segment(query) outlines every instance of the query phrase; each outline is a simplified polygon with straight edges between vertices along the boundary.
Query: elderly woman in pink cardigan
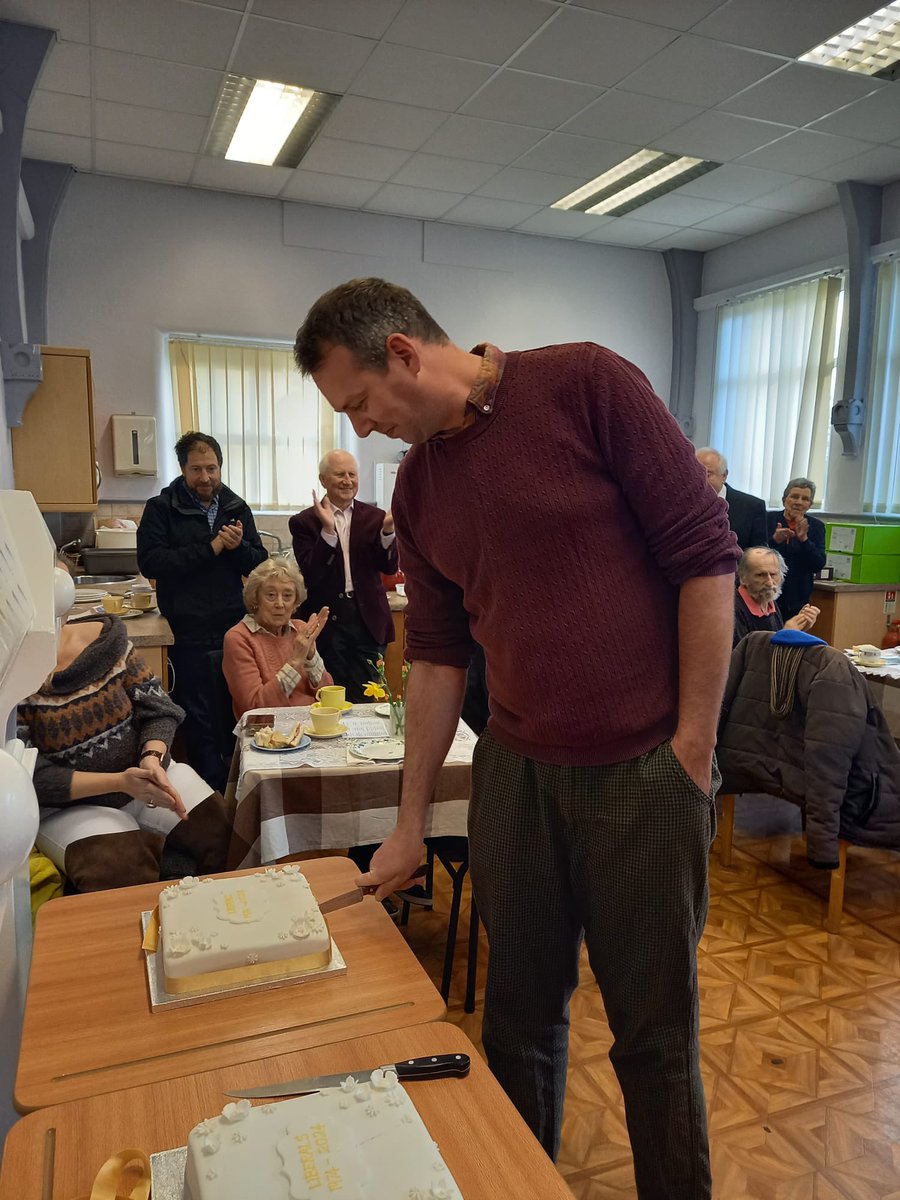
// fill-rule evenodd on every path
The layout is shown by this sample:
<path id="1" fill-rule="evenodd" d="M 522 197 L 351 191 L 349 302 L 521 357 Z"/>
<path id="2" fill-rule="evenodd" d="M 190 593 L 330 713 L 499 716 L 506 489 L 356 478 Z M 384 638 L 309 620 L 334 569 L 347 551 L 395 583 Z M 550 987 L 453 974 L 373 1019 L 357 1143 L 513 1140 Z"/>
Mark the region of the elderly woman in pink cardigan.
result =
<path id="1" fill-rule="evenodd" d="M 290 619 L 303 596 L 305 587 L 297 567 L 284 560 L 270 558 L 255 568 L 247 578 L 243 595 L 248 614 L 225 634 L 223 652 L 223 671 L 232 697 L 234 714 L 238 719 L 248 710 L 263 707 L 302 706 L 313 703 L 317 688 L 333 683 L 316 648 L 316 639 L 327 623 L 329 611 L 326 607 L 306 621 Z"/>

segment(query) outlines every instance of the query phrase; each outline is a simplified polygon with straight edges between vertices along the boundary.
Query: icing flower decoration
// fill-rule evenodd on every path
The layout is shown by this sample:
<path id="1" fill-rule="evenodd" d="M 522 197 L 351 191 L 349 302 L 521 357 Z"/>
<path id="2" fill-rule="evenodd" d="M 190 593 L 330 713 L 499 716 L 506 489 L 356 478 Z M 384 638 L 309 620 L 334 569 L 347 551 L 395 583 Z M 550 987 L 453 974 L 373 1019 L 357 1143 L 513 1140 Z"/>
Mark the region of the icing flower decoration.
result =
<path id="1" fill-rule="evenodd" d="M 302 873 L 296 864 L 286 864 L 283 869 L 283 874 L 290 879 L 296 880 L 297 879 L 302 878 Z"/>
<path id="2" fill-rule="evenodd" d="M 178 885 L 177 885 L 180 891 L 187 893 L 191 892 L 196 886 L 198 882 L 197 878 L 192 876 L 186 876 L 179 881 Z"/>
<path id="3" fill-rule="evenodd" d="M 440 1180 L 432 1185 L 429 1195 L 430 1200 L 452 1200 L 453 1192 L 448 1187 L 445 1180 Z"/>
<path id="4" fill-rule="evenodd" d="M 374 1104 L 369 1104 L 365 1110 L 367 1116 L 371 1118 L 377 1116 L 377 1109 Z"/>
<path id="5" fill-rule="evenodd" d="M 275 1106 L 271 1104 L 261 1106 L 260 1111 L 268 1116 L 276 1111 Z"/>
<path id="6" fill-rule="evenodd" d="M 398 1082 L 398 1076 L 395 1070 L 378 1068 L 371 1073 L 371 1084 L 374 1089 L 385 1091 L 389 1091 L 395 1088 Z"/>
<path id="7" fill-rule="evenodd" d="M 371 1089 L 364 1084 L 362 1084 L 356 1089 L 355 1096 L 356 1101 L 360 1103 L 366 1102 L 369 1097 Z"/>
<path id="8" fill-rule="evenodd" d="M 235 1124 L 245 1119 L 250 1112 L 251 1108 L 249 1099 L 242 1099 L 238 1101 L 226 1104 L 222 1111 L 221 1118 L 226 1124 Z"/>
<path id="9" fill-rule="evenodd" d="M 198 933 L 193 938 L 193 943 L 196 948 L 202 951 L 208 950 L 212 948 L 213 940 L 213 935 L 209 933 Z"/>
<path id="10" fill-rule="evenodd" d="M 186 934 L 178 932 L 174 932 L 169 935 L 167 940 L 169 953 L 175 957 L 179 957 L 189 953 L 191 946 L 190 938 Z"/>
<path id="11" fill-rule="evenodd" d="M 246 955 L 246 965 L 255 965 L 258 961 L 258 953 L 252 952 Z"/>
<path id="12" fill-rule="evenodd" d="M 347 1094 L 355 1093 L 358 1083 L 357 1079 L 351 1075 L 341 1082 L 340 1087 L 341 1091 Z"/>
<path id="13" fill-rule="evenodd" d="M 202 1154 L 206 1156 L 211 1156 L 218 1152 L 220 1145 L 219 1137 L 213 1132 L 210 1132 L 205 1135 L 201 1150 Z"/>
<path id="14" fill-rule="evenodd" d="M 313 924 L 309 917 L 304 915 L 304 916 L 294 918 L 291 923 L 290 930 L 291 935 L 299 940 L 309 937 L 312 931 Z"/>

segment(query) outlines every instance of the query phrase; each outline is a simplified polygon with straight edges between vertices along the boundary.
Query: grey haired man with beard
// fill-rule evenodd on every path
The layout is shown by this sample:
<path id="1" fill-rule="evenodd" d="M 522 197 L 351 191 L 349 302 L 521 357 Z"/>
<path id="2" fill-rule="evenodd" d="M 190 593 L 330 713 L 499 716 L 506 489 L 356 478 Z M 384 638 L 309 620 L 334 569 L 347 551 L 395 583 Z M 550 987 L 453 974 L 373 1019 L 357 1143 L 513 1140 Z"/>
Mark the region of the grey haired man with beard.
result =
<path id="1" fill-rule="evenodd" d="M 737 645 L 744 636 L 753 631 L 776 631 L 786 628 L 807 632 L 812 628 L 821 610 L 807 603 L 795 616 L 784 622 L 775 602 L 780 595 L 787 569 L 784 559 L 779 553 L 766 546 L 755 546 L 744 551 L 737 568 L 739 585 L 735 593 L 735 619 L 733 645 Z"/>

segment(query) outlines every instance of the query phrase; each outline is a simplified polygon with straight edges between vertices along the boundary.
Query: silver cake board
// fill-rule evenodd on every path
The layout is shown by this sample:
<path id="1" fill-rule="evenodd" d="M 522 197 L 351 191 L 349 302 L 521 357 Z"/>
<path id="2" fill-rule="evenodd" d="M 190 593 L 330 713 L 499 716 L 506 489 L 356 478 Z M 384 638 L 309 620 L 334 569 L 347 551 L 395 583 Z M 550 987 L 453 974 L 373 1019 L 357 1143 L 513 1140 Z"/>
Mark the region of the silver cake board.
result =
<path id="1" fill-rule="evenodd" d="M 186 1200 L 186 1191 L 184 1181 L 187 1153 L 187 1146 L 167 1151 L 150 1154 L 151 1184 L 151 1200 Z"/>
<path id="2" fill-rule="evenodd" d="M 202 991 L 179 994 L 168 993 L 165 988 L 165 979 L 161 953 L 144 951 L 149 990 L 151 1011 L 156 1012 L 174 1008 L 191 1006 L 230 996 L 241 995 L 309 982 L 323 977 L 334 977 L 347 973 L 346 963 L 332 938 L 331 945 L 331 960 L 326 966 L 302 973 L 238 984 L 225 985 Z M 153 915 L 152 911 L 145 911 L 141 913 L 142 931 L 145 936 Z"/>

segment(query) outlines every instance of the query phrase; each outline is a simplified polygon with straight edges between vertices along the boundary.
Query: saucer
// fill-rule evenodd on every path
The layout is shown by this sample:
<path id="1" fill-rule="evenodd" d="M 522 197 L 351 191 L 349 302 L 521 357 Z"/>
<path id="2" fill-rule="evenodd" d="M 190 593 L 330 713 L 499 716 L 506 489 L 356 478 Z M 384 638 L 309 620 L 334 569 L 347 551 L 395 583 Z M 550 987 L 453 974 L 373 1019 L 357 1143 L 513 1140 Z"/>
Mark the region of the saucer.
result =
<path id="1" fill-rule="evenodd" d="M 384 738 L 375 740 L 354 742 L 350 747 L 350 754 L 358 758 L 378 763 L 398 762 L 403 759 L 405 750 L 405 743 L 400 738 Z"/>
<path id="2" fill-rule="evenodd" d="M 323 705 L 317 702 L 310 706 L 313 709 L 325 707 L 337 707 L 341 712 L 345 712 L 353 708 L 353 702 L 346 701 L 341 705 Z"/>
<path id="3" fill-rule="evenodd" d="M 335 731 L 331 732 L 322 733 L 315 731 L 311 724 L 303 726 L 303 733 L 313 739 L 331 739 L 339 737 L 347 732 L 346 726 L 339 723 Z"/>
<path id="4" fill-rule="evenodd" d="M 376 715 L 383 717 L 390 717 L 390 703 L 378 703 L 373 706 L 373 710 Z"/>
<path id="5" fill-rule="evenodd" d="M 310 744 L 309 736 L 303 735 L 297 745 L 282 747 L 266 747 L 258 745 L 253 739 L 250 744 L 253 750 L 258 752 L 280 754 L 295 752 L 306 749 Z"/>
<path id="6" fill-rule="evenodd" d="M 116 616 L 122 619 L 132 619 L 143 614 L 145 610 L 138 609 L 127 606 L 118 612 L 107 613 L 101 604 L 94 606 L 92 611 L 98 614 L 112 616 Z"/>

